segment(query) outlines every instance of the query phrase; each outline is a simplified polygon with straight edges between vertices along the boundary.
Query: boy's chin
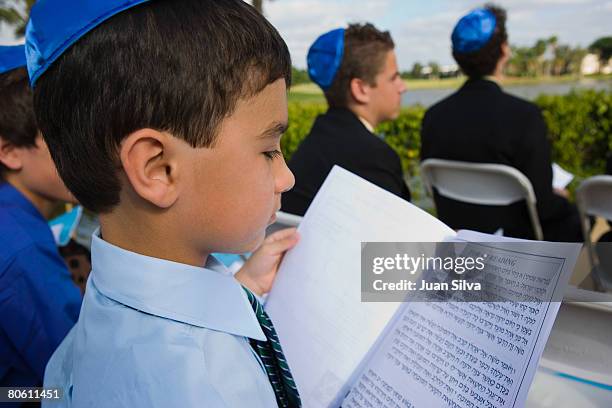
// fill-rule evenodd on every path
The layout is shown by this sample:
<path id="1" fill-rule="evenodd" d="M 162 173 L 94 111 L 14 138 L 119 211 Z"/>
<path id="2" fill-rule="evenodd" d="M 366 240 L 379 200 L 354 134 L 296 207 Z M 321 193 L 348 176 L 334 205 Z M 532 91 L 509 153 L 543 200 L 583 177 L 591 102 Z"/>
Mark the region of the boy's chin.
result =
<path id="1" fill-rule="evenodd" d="M 234 252 L 239 253 L 246 253 L 253 252 L 258 249 L 261 245 L 265 238 L 265 230 L 263 230 L 260 234 L 251 240 L 240 245 L 239 244 L 239 248 Z"/>
<path id="2" fill-rule="evenodd" d="M 65 203 L 77 205 L 79 204 L 77 200 L 74 196 L 69 190 L 64 188 L 60 189 L 54 189 L 51 191 L 46 191 L 45 194 L 49 201 L 60 203 L 60 202 Z"/>
<path id="3" fill-rule="evenodd" d="M 71 195 L 58 195 L 54 194 L 54 195 L 46 197 L 47 200 L 54 205 L 66 204 L 79 205 L 79 202 Z"/>

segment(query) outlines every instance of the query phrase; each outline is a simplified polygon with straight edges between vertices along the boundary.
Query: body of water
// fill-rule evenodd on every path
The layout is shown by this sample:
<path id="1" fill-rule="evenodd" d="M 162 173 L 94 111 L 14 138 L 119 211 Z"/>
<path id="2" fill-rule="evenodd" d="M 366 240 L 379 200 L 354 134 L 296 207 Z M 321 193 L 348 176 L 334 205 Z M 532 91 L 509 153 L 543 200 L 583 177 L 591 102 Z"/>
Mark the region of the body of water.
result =
<path id="1" fill-rule="evenodd" d="M 568 93 L 573 89 L 612 90 L 612 80 L 597 80 L 588 78 L 573 82 L 553 83 L 542 83 L 504 86 L 503 89 L 507 92 L 525 99 L 532 100 L 541 94 L 559 95 Z M 428 107 L 438 102 L 456 91 L 456 89 L 420 89 L 414 90 L 408 89 L 402 97 L 402 106 L 410 106 L 418 104 Z"/>

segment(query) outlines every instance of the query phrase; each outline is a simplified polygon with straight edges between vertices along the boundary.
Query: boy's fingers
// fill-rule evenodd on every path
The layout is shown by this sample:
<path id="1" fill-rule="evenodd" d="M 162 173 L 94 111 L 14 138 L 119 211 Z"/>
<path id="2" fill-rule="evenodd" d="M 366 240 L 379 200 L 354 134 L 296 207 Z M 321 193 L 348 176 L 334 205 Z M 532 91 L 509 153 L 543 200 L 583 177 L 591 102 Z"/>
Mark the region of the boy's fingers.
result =
<path id="1" fill-rule="evenodd" d="M 269 243 L 279 240 L 285 239 L 292 236 L 297 235 L 297 228 L 288 228 L 286 229 L 280 230 L 275 232 L 267 237 L 265 241 Z"/>
<path id="2" fill-rule="evenodd" d="M 274 240 L 270 242 L 266 245 L 268 253 L 275 255 L 280 254 L 286 251 L 296 245 L 299 239 L 299 236 L 294 228 L 293 231 L 277 236 Z"/>

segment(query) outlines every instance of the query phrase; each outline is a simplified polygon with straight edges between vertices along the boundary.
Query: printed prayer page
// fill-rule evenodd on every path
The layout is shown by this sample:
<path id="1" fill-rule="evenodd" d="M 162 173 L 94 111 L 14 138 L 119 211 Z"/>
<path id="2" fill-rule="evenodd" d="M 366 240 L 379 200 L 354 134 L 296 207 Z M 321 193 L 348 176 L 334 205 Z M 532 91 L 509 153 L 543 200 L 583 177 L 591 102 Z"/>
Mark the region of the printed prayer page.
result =
<path id="1" fill-rule="evenodd" d="M 488 254 L 487 279 L 499 300 L 494 302 L 424 301 L 404 303 L 352 382 L 352 389 L 342 404 L 343 407 L 485 407 L 492 408 L 523 407 L 541 355 L 560 305 L 566 283 L 577 259 L 580 245 L 572 244 L 522 241 L 465 231 L 460 231 L 457 241 L 470 241 L 470 250 Z M 518 301 L 528 293 L 530 301 Z"/>

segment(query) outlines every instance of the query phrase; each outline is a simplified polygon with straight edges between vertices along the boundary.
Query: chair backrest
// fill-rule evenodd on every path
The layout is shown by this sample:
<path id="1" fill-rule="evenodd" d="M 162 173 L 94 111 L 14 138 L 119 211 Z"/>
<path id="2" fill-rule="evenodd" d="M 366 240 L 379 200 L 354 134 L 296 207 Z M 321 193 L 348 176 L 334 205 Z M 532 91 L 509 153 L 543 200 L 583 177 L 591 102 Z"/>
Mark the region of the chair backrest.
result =
<path id="1" fill-rule="evenodd" d="M 576 191 L 576 198 L 578 207 L 581 213 L 585 216 L 599 216 L 608 220 L 612 220 L 612 175 L 599 175 L 587 179 L 582 182 Z"/>
<path id="2" fill-rule="evenodd" d="M 531 183 L 527 177 L 515 168 L 506 165 L 485 163 L 475 163 L 437 159 L 427 159 L 421 163 L 421 174 L 429 194 L 433 195 L 434 186 L 439 194 L 448 198 L 472 204 L 487 205 L 508 205 L 521 200 L 525 200 L 536 239 L 543 240 L 543 235 L 536 207 L 536 197 Z"/>
<path id="3" fill-rule="evenodd" d="M 302 221 L 303 217 L 296 215 L 280 211 L 276 212 L 276 221 L 271 225 L 267 228 L 266 235 L 268 235 L 276 231 L 281 229 L 295 227 L 299 226 L 300 222 Z"/>
<path id="4" fill-rule="evenodd" d="M 599 271 L 600 264 L 597 252 L 590 238 L 590 216 L 598 216 L 608 220 L 612 220 L 612 175 L 600 175 L 591 177 L 583 181 L 576 191 L 576 202 L 578 207 L 585 244 L 587 248 L 591 265 L 592 276 L 596 289 L 604 291 L 608 288 L 603 279 L 603 271 Z"/>

